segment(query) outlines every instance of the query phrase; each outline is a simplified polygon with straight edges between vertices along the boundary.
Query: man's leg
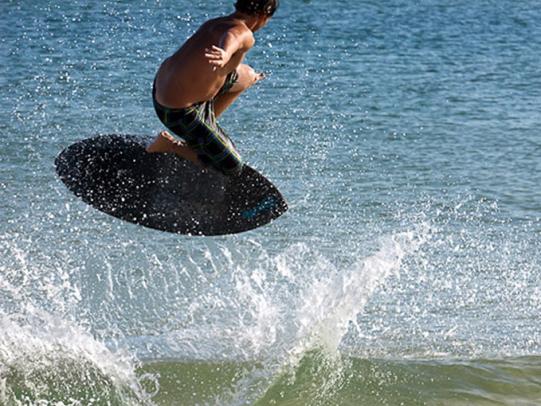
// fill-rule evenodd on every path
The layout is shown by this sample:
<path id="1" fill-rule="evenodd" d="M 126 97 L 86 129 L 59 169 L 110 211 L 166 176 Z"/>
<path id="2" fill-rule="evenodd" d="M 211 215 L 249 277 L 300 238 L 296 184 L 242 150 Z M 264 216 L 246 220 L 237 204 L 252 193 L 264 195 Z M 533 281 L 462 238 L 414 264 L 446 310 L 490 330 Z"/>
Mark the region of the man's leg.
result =
<path id="1" fill-rule="evenodd" d="M 214 104 L 214 108 L 215 116 L 218 117 L 233 104 L 236 99 L 244 92 L 241 91 L 234 92 L 231 90 L 219 96 L 215 100 Z"/>
<path id="2" fill-rule="evenodd" d="M 214 102 L 214 108 L 215 116 L 218 117 L 246 90 L 265 77 L 264 73 L 257 73 L 249 65 L 240 64 L 237 69 L 239 77 L 237 81 L 227 93 L 217 96 Z M 195 163 L 200 164 L 197 154 L 189 147 L 185 144 L 180 142 L 175 139 L 166 131 L 162 131 L 150 145 L 146 148 L 147 152 L 169 152 L 174 153 L 185 159 Z"/>
<path id="3" fill-rule="evenodd" d="M 239 78 L 229 91 L 216 97 L 214 104 L 214 108 L 215 116 L 218 117 L 246 90 L 265 77 L 264 73 L 257 73 L 248 65 L 242 64 L 238 66 L 237 71 Z"/>

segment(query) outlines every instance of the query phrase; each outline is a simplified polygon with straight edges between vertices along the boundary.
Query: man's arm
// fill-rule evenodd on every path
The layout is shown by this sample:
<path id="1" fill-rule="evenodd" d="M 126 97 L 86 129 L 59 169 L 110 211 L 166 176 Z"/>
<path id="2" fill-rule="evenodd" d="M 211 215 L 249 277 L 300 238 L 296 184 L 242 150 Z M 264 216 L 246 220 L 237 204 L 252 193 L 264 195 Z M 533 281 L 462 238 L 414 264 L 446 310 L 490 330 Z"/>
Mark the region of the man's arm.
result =
<path id="1" fill-rule="evenodd" d="M 229 30 L 221 38 L 218 46 L 213 45 L 212 48 L 205 48 L 205 56 L 208 60 L 210 64 L 217 68 L 223 68 L 238 51 L 245 53 L 253 46 L 255 41 L 251 33 L 245 32 L 237 32 L 233 30 Z"/>

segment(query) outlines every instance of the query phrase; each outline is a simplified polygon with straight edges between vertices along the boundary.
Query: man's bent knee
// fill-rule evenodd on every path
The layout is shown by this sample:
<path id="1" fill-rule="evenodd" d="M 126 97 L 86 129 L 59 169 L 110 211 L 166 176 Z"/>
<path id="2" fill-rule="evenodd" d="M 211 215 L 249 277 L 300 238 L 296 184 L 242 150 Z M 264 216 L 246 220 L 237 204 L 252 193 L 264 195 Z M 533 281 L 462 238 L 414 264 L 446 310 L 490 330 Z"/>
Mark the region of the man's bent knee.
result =
<path id="1" fill-rule="evenodd" d="M 242 64 L 237 67 L 238 78 L 237 82 L 233 85 L 229 91 L 231 93 L 239 93 L 245 91 L 256 83 L 263 78 L 263 75 L 255 72 L 255 70 L 250 66 L 246 64 Z"/>

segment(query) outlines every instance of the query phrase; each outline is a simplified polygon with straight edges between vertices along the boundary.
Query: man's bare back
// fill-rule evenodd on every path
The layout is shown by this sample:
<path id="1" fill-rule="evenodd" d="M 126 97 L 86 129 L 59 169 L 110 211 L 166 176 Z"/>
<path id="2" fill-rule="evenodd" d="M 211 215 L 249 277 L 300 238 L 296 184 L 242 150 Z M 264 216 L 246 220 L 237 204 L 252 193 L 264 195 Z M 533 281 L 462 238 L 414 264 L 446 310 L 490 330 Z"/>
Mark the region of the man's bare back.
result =
<path id="1" fill-rule="evenodd" d="M 245 55 L 255 42 L 252 31 L 240 20 L 229 16 L 208 21 L 173 55 L 164 61 L 159 70 L 156 77 L 156 99 L 160 104 L 174 108 L 184 108 L 198 102 L 209 100 L 215 97 L 224 83 L 228 74 L 236 69 L 243 60 Z M 205 50 L 211 50 L 213 46 L 222 48 L 230 38 L 235 39 L 241 43 L 240 48 L 234 53 L 223 67 L 218 67 L 210 63 Z"/>

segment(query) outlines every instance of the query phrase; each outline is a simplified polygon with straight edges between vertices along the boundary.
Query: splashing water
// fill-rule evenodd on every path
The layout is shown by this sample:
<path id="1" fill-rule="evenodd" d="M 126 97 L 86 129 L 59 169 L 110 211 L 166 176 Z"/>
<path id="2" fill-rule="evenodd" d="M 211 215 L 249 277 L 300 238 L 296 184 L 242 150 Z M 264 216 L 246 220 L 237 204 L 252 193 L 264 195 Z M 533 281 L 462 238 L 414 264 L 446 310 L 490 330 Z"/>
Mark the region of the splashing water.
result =
<path id="1" fill-rule="evenodd" d="M 292 211 L 275 223 L 247 234 L 213 239 L 193 239 L 153 232 L 103 216 L 69 194 L 53 173 L 55 155 L 72 142 L 101 133 L 155 134 L 161 127 L 153 111 L 150 97 L 153 75 L 161 61 L 205 19 L 231 9 L 231 2 L 139 1 L 108 3 L 39 1 L 0 3 L 0 30 L 0 290 L 0 404 L 42 405 L 131 404 L 182 405 L 430 405 L 541 404 L 541 301 L 541 221 L 538 65 L 541 52 L 540 9 L 534 0 L 487 2 L 350 2 L 348 14 L 332 0 L 285 2 L 258 40 L 247 62 L 271 75 L 244 95 L 220 120 L 249 163 L 270 177 L 288 199 Z"/>
<path id="2" fill-rule="evenodd" d="M 254 402 L 279 375 L 293 372 L 305 356 L 315 350 L 323 350 L 321 361 L 338 381 L 343 377 L 337 358 L 340 343 L 352 324 L 356 325 L 356 318 L 378 287 L 385 283 L 388 277 L 398 274 L 405 256 L 414 253 L 424 242 L 425 236 L 411 232 L 401 234 L 384 239 L 377 253 L 355 263 L 348 269 L 338 269 L 323 258 L 314 254 L 305 246 L 295 246 L 276 258 L 274 263 L 283 280 L 267 282 L 262 273 L 256 271 L 251 274 L 245 274 L 245 279 L 236 285 L 238 295 L 243 297 L 242 308 L 252 312 L 252 329 L 239 329 L 248 333 L 243 337 L 250 346 L 241 346 L 245 350 L 251 348 L 252 356 L 259 360 L 260 366 L 250 370 L 249 374 L 239 381 L 233 397 L 226 400 L 232 404 L 245 404 L 251 398 Z M 319 395 L 326 396 L 333 385 L 337 384 L 336 380 L 329 379 Z M 288 259 L 303 265 L 297 274 L 294 266 L 287 267 Z M 280 293 L 282 286 L 287 286 L 289 294 Z M 226 401 L 222 397 L 216 404 Z M 311 275 L 305 274 L 309 268 Z M 297 291 L 297 295 L 290 294 Z"/>
<path id="3" fill-rule="evenodd" d="M 20 315 L 16 318 L 5 315 L 0 315 L 0 329 L 4 332 L 0 338 L 0 404 L 11 405 L 98 405 L 102 404 L 117 405 L 138 405 L 147 404 L 151 396 L 142 389 L 140 382 L 154 377 L 134 375 L 136 360 L 128 354 L 119 352 L 113 353 L 82 329 L 29 306 L 26 317 Z"/>

